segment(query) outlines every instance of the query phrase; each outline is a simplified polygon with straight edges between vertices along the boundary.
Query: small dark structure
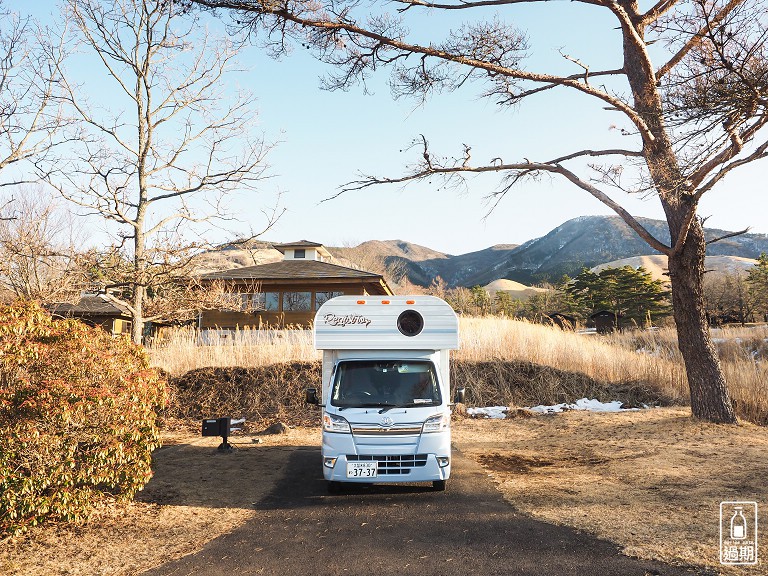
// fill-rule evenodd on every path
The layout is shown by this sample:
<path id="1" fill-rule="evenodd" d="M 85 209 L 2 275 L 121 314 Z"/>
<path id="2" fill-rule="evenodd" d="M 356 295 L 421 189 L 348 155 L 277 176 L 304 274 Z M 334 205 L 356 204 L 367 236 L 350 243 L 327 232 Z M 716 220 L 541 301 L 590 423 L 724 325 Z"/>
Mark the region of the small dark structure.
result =
<path id="1" fill-rule="evenodd" d="M 227 441 L 232 432 L 242 430 L 234 426 L 245 423 L 245 418 L 234 420 L 230 417 L 221 417 L 219 418 L 206 419 L 202 421 L 202 429 L 201 433 L 203 437 L 209 437 L 218 436 L 222 438 L 222 442 L 217 449 L 218 451 L 228 453 L 232 452 L 235 448 Z"/>
<path id="2" fill-rule="evenodd" d="M 201 433 L 203 437 L 214 437 L 218 436 L 222 438 L 222 442 L 219 446 L 217 450 L 223 452 L 232 452 L 234 449 L 230 443 L 229 445 L 228 438 L 231 432 L 232 419 L 229 417 L 223 417 L 221 418 L 207 419 L 202 421 L 202 431 Z"/>
<path id="3" fill-rule="evenodd" d="M 130 312 L 126 306 L 117 299 L 106 293 L 91 294 L 85 293 L 77 303 L 53 303 L 45 306 L 52 315 L 65 318 L 76 318 L 91 326 L 100 326 L 114 337 L 123 334 L 130 335 L 132 325 Z"/>
<path id="4" fill-rule="evenodd" d="M 571 331 L 575 330 L 576 326 L 576 318 L 570 315 L 559 313 L 555 313 L 547 316 L 548 319 L 552 324 L 557 326 L 563 330 L 567 330 Z"/>
<path id="5" fill-rule="evenodd" d="M 600 310 L 589 316 L 589 320 L 594 326 L 599 334 L 608 334 L 621 329 L 621 315 L 612 311 L 606 310 Z"/>

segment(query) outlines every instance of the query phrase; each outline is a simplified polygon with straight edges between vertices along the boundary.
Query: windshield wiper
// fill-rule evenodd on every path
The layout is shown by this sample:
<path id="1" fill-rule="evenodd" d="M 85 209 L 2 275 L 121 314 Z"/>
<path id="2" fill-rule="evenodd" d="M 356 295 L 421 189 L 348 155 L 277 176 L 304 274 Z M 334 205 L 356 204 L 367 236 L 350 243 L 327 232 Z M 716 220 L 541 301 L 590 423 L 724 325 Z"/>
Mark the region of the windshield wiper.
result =
<path id="1" fill-rule="evenodd" d="M 399 408 L 403 407 L 402 405 L 392 404 L 386 404 L 388 405 L 383 405 L 383 407 L 377 413 L 381 414 L 393 408 Z"/>

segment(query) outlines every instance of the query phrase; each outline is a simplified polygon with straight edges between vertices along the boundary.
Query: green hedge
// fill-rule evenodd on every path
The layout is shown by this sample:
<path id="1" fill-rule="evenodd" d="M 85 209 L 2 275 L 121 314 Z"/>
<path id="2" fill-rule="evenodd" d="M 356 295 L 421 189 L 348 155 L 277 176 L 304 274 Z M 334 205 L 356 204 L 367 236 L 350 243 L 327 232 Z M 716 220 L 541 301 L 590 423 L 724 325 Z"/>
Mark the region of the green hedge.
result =
<path id="1" fill-rule="evenodd" d="M 86 519 L 100 505 L 118 500 L 130 500 L 151 478 L 151 452 L 160 445 L 155 413 L 166 403 L 166 386 L 156 369 L 150 369 L 144 350 L 123 338 L 113 338 L 101 329 L 89 327 L 76 320 L 53 320 L 48 313 L 35 304 L 20 303 L 0 308 L 0 534 L 16 534 L 44 521 L 78 521 Z"/>

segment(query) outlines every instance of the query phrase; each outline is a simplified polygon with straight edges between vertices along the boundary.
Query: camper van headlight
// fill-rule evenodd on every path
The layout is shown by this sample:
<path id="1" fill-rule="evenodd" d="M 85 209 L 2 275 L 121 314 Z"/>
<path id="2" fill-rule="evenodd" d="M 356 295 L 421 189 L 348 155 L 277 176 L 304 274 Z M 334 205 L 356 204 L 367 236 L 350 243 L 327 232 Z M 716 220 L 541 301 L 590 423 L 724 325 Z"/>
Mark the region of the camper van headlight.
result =
<path id="1" fill-rule="evenodd" d="M 422 433 L 441 432 L 447 430 L 450 425 L 450 417 L 448 414 L 442 413 L 430 417 L 425 420 L 422 429 Z"/>
<path id="2" fill-rule="evenodd" d="M 350 433 L 350 427 L 348 421 L 342 417 L 326 413 L 323 414 L 323 429 L 329 432 Z"/>

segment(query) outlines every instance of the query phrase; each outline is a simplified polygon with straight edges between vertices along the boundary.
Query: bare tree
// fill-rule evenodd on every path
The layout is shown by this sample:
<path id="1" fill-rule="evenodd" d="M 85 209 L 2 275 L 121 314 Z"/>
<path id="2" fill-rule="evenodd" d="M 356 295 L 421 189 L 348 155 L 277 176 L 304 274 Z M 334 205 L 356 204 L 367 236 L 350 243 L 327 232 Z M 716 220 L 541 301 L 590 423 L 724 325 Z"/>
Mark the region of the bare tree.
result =
<path id="1" fill-rule="evenodd" d="M 485 164 L 476 164 L 467 145 L 454 158 L 435 155 L 424 135 L 415 141 L 420 156 L 407 173 L 399 177 L 367 176 L 343 188 L 350 191 L 378 184 L 404 183 L 441 176 L 454 184 L 468 174 L 496 174 L 503 177 L 493 199 L 498 202 L 511 188 L 525 179 L 546 173 L 566 180 L 611 208 L 655 250 L 668 256 L 678 342 L 687 370 L 693 416 L 716 422 L 735 423 L 735 415 L 719 360 L 709 334 L 702 290 L 706 241 L 697 208 L 701 199 L 735 169 L 765 158 L 768 150 L 765 133 L 768 80 L 767 21 L 765 0 L 661 0 L 644 10 L 636 0 L 576 0 L 589 17 L 598 8 L 613 18 L 606 30 L 603 54 L 615 54 L 616 68 L 596 69 L 573 54 L 561 53 L 573 74 L 531 69 L 525 65 L 531 48 L 526 35 L 503 19 L 503 11 L 525 10 L 532 3 L 546 0 L 397 0 L 364 10 L 357 2 L 333 1 L 322 2 L 242 0 L 195 0 L 199 5 L 236 10 L 236 22 L 250 30 L 265 29 L 275 51 L 285 51 L 291 38 L 316 49 L 319 57 L 337 68 L 325 81 L 328 88 L 344 88 L 366 80 L 376 69 L 392 68 L 391 85 L 395 95 L 423 97 L 477 83 L 486 84 L 484 95 L 506 107 L 551 90 L 572 91 L 599 103 L 609 115 L 621 115 L 628 146 L 591 149 L 588 134 L 578 135 L 586 146 L 547 158 L 506 161 L 499 157 Z M 490 9 L 498 9 L 499 16 L 490 21 L 479 19 L 424 44 L 410 40 L 405 21 L 420 10 L 460 11 L 467 15 Z M 665 212 L 671 239 L 668 244 L 655 237 L 612 196 L 610 191 L 655 194 Z M 622 174 L 630 166 L 640 175 L 636 184 L 628 184 Z M 419 34 L 436 34 L 420 26 Z M 555 12 L 561 5 L 545 2 Z"/>
<path id="2" fill-rule="evenodd" d="M 712 324 L 719 324 L 727 322 L 738 322 L 742 324 L 753 321 L 756 304 L 756 298 L 747 281 L 748 272 L 740 270 L 732 270 L 719 273 L 712 271 L 705 275 L 703 288 L 708 315 Z"/>
<path id="3" fill-rule="evenodd" d="M 338 255 L 346 260 L 355 268 L 368 272 L 380 274 L 391 288 L 398 287 L 398 292 L 405 293 L 409 288 L 407 263 L 404 259 L 396 257 L 389 257 L 379 249 L 377 242 L 366 242 L 355 245 L 348 241 L 343 247 L 343 251 Z"/>
<path id="4" fill-rule="evenodd" d="M 63 115 L 59 95 L 59 80 L 56 68 L 63 58 L 62 46 L 49 43 L 50 37 L 38 28 L 32 20 L 4 10 L 0 1 L 0 172 L 4 176 L 0 180 L 0 187 L 15 186 L 39 181 L 35 171 L 20 168 L 25 162 L 39 165 L 46 158 L 50 159 L 57 147 L 76 138 L 77 134 L 70 130 L 72 122 Z M 3 206 L 12 211 L 12 198 Z M 19 170 L 10 171 L 17 166 Z"/>
<path id="5" fill-rule="evenodd" d="M 168 251 L 173 255 L 173 262 L 151 267 L 148 273 L 149 280 L 143 303 L 143 322 L 174 323 L 187 323 L 195 319 L 204 310 L 220 309 L 251 313 L 261 309 L 258 296 L 261 291 L 260 282 L 244 282 L 234 287 L 219 281 L 200 281 L 197 248 L 189 248 L 189 254 L 181 253 L 178 247 Z M 90 292 L 107 294 L 123 303 L 130 301 L 133 288 L 134 266 L 131 256 L 114 247 L 104 250 L 92 249 L 78 257 L 84 281 Z M 177 246 L 180 244 L 169 239 L 170 245 Z"/>
<path id="6" fill-rule="evenodd" d="M 116 226 L 120 248 L 127 247 L 130 255 L 130 277 L 125 282 L 133 322 L 132 337 L 138 343 L 142 338 L 145 295 L 186 270 L 189 258 L 201 244 L 187 239 L 191 227 L 201 223 L 226 218 L 225 195 L 236 190 L 252 190 L 263 175 L 267 145 L 251 138 L 254 117 L 252 97 L 223 82 L 236 69 L 239 47 L 226 38 L 215 38 L 174 0 L 68 0 L 68 15 L 82 47 L 102 66 L 111 82 L 106 102 L 90 102 L 83 96 L 87 91 L 73 83 L 74 72 L 61 70 L 67 101 L 94 139 L 85 143 L 75 162 L 56 173 L 51 181 L 65 197 Z"/>
<path id="7" fill-rule="evenodd" d="M 85 276 L 76 247 L 82 245 L 82 234 L 74 215 L 63 206 L 61 199 L 54 197 L 40 186 L 15 191 L 12 216 L 0 222 L 0 289 L 5 297 L 37 300 L 48 302 L 75 301 L 85 284 Z"/>

